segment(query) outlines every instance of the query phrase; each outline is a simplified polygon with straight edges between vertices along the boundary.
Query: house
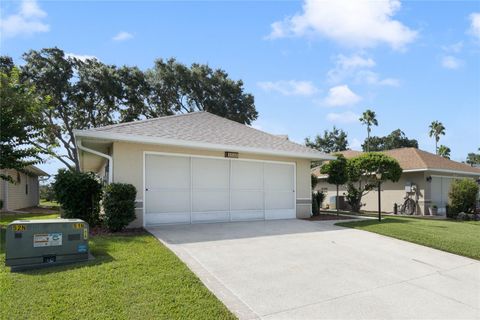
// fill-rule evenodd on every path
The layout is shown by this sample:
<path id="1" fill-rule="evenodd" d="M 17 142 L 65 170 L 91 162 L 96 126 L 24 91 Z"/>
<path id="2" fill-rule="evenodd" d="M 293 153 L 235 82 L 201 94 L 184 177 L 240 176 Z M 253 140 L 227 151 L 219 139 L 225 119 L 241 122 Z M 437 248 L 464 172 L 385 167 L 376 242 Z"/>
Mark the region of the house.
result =
<path id="1" fill-rule="evenodd" d="M 384 212 L 393 212 L 395 203 L 399 205 L 404 203 L 404 198 L 407 196 L 416 201 L 416 214 L 424 215 L 428 215 L 432 206 L 438 206 L 438 215 L 445 215 L 448 202 L 448 195 L 451 183 L 456 178 L 471 178 L 477 180 L 480 178 L 480 168 L 475 168 L 463 163 L 456 162 L 422 150 L 414 148 L 401 148 L 382 152 L 398 161 L 403 170 L 402 176 L 398 182 L 385 182 L 381 184 L 381 210 Z M 326 193 L 326 200 L 323 205 L 325 206 L 331 197 L 336 195 L 336 186 L 328 184 L 326 181 L 327 176 L 320 173 L 320 167 L 313 168 L 311 173 L 318 178 L 319 182 L 315 188 Z M 364 204 L 363 210 L 370 211 L 378 211 L 378 190 L 373 190 L 361 199 Z M 359 151 L 347 150 L 339 153 L 343 154 L 345 158 L 353 158 L 363 153 Z M 346 193 L 346 186 L 341 186 L 339 190 L 340 195 Z"/>
<path id="2" fill-rule="evenodd" d="M 311 184 L 310 165 L 312 160 L 327 160 L 333 157 L 290 141 L 285 137 L 272 135 L 242 124 L 205 112 L 196 112 L 106 126 L 87 130 L 75 131 L 81 170 L 96 172 L 108 182 L 131 183 L 137 188 L 136 219 L 130 226 L 149 226 L 163 224 L 241 221 L 296 218 L 309 217 L 311 213 Z"/>
<path id="3" fill-rule="evenodd" d="M 28 174 L 11 169 L 4 170 L 4 173 L 13 179 L 14 183 L 4 180 L 0 180 L 0 199 L 2 202 L 2 211 L 12 211 L 24 208 L 36 206 L 39 204 L 39 177 L 48 176 L 48 174 L 37 167 L 33 166 L 27 166 L 26 170 Z"/>

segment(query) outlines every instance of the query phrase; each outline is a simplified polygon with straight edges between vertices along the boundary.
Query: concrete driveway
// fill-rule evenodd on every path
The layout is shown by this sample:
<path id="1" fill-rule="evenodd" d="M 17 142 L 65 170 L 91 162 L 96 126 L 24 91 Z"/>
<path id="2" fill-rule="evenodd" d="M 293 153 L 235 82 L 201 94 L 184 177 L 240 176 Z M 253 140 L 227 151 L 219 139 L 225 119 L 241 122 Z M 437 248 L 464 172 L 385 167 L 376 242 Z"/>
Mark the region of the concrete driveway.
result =
<path id="1" fill-rule="evenodd" d="M 218 298 L 241 319 L 408 319 L 480 319 L 480 262 L 470 259 L 368 232 L 333 226 L 334 222 L 313 222 L 297 220 L 246 222 L 157 227 L 149 230 L 179 256 L 199 277 Z"/>

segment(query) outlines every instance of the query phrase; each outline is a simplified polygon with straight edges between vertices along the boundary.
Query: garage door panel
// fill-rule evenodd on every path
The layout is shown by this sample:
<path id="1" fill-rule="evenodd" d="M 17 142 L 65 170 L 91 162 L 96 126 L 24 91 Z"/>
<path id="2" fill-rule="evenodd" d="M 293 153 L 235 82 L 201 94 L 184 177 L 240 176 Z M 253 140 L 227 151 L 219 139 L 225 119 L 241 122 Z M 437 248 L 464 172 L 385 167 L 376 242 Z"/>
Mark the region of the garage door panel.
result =
<path id="1" fill-rule="evenodd" d="M 235 189 L 263 189 L 263 163 L 250 161 L 232 161 L 232 178 L 231 187 Z"/>
<path id="2" fill-rule="evenodd" d="M 146 179 L 145 183 L 147 188 L 151 189 L 156 188 L 190 188 L 190 162 L 189 158 L 173 156 L 153 155 L 147 155 L 145 160 L 147 173 L 145 179 Z"/>
<path id="3" fill-rule="evenodd" d="M 230 172 L 229 174 L 230 166 L 229 161 L 221 159 L 199 158 L 192 158 L 192 170 L 193 174 L 192 179 L 194 189 L 199 188 L 228 188 L 229 186 Z"/>
<path id="4" fill-rule="evenodd" d="M 190 213 L 163 213 L 159 214 L 149 213 L 151 214 L 146 214 L 145 216 L 146 222 L 145 220 L 146 225 L 154 225 L 169 224 L 173 224 L 190 223 Z"/>
<path id="5" fill-rule="evenodd" d="M 193 190 L 193 195 L 192 199 L 193 203 L 192 210 L 195 212 L 221 211 L 229 211 L 229 190 L 215 190 L 211 191 L 207 190 Z"/>
<path id="6" fill-rule="evenodd" d="M 180 223 L 191 223 L 282 219 L 295 218 L 295 166 L 290 164 L 256 161 L 249 161 L 233 159 L 223 159 L 161 155 L 149 155 L 145 156 L 145 224 L 150 225 Z"/>
<path id="7" fill-rule="evenodd" d="M 175 190 L 163 189 L 158 190 L 150 190 L 146 192 L 146 213 L 161 213 L 184 212 L 190 212 L 190 189 L 179 189 Z"/>
<path id="8" fill-rule="evenodd" d="M 276 209 L 294 209 L 295 207 L 294 199 L 292 191 L 287 191 L 285 192 L 266 192 L 265 197 L 265 202 L 266 208 L 267 210 Z"/>
<path id="9" fill-rule="evenodd" d="M 265 190 L 294 190 L 294 170 L 292 165 L 284 164 L 265 163 Z"/>
<path id="10" fill-rule="evenodd" d="M 265 215 L 263 210 L 232 210 L 231 215 L 231 221 L 244 221 L 259 220 L 263 220 L 265 219 Z"/>
<path id="11" fill-rule="evenodd" d="M 231 210 L 264 210 L 264 201 L 263 190 L 231 190 Z"/>
<path id="12" fill-rule="evenodd" d="M 222 212 L 193 212 L 192 215 L 192 223 L 211 222 L 226 222 L 230 220 L 229 212 L 228 211 L 224 211 Z"/>

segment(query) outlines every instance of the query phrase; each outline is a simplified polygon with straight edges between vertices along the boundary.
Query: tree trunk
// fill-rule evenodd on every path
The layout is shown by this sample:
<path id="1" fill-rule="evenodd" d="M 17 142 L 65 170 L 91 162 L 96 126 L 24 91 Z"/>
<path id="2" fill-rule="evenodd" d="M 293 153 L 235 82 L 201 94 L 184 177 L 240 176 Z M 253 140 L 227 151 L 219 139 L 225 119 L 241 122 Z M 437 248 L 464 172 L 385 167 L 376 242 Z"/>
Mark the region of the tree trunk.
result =
<path id="1" fill-rule="evenodd" d="M 336 205 L 337 217 L 339 214 L 338 202 L 339 192 L 339 186 L 337 183 L 336 188 Z"/>

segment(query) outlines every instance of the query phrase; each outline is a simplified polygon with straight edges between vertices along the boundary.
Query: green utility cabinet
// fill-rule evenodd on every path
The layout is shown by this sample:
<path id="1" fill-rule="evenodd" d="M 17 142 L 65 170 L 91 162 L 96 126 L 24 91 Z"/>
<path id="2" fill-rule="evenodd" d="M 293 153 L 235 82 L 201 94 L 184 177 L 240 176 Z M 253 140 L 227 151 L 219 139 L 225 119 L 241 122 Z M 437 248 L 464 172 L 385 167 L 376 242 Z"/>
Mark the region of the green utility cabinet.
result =
<path id="1" fill-rule="evenodd" d="M 88 260 L 89 256 L 88 238 L 89 236 L 89 227 L 87 223 L 79 219 L 47 219 L 43 220 L 17 220 L 12 222 L 7 226 L 6 235 L 6 257 L 5 264 L 13 269 L 31 268 L 84 261 Z"/>

